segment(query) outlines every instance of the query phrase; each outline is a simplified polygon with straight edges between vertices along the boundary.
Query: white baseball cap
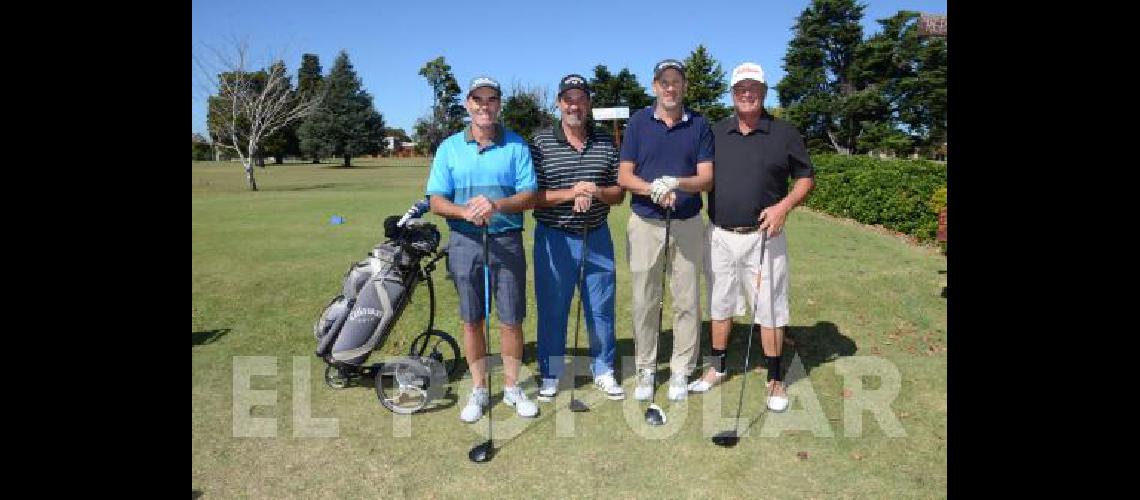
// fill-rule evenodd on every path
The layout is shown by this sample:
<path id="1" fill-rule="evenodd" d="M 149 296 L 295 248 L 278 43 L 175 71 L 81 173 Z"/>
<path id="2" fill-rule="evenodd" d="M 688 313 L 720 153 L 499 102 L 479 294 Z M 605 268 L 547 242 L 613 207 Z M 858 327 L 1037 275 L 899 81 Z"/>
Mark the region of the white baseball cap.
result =
<path id="1" fill-rule="evenodd" d="M 730 83 L 730 87 L 734 86 L 739 82 L 746 79 L 750 79 L 766 85 L 764 72 L 760 65 L 752 62 L 745 62 L 734 68 L 731 75 Z"/>

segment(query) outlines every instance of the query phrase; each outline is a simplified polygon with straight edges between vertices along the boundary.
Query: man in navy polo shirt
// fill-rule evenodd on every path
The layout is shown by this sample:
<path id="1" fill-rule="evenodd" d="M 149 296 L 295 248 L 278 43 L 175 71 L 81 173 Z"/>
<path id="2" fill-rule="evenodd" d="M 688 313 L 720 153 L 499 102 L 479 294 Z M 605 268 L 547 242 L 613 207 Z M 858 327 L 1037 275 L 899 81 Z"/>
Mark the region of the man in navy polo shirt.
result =
<path id="1" fill-rule="evenodd" d="M 707 119 L 682 105 L 686 84 L 683 63 L 667 58 L 655 65 L 652 87 L 657 98 L 654 105 L 638 111 L 631 116 L 622 142 L 618 184 L 632 193 L 631 204 L 632 212 L 627 227 L 628 257 L 631 275 L 636 366 L 638 373 L 634 397 L 638 400 L 652 400 L 658 337 L 658 305 L 663 293 L 660 279 L 665 251 L 666 209 L 672 207 L 670 235 L 671 294 L 673 299 L 673 351 L 670 363 L 669 400 L 682 400 L 687 396 L 687 377 L 694 370 L 699 351 L 700 306 L 698 282 L 706 246 L 705 226 L 700 211 L 702 204 L 700 193 L 712 188 L 714 150 L 712 133 Z"/>
<path id="2" fill-rule="evenodd" d="M 533 258 L 538 319 L 538 355 L 542 384 L 537 399 L 550 402 L 557 393 L 565 352 L 567 323 L 572 299 L 577 288 L 588 333 L 595 387 L 611 400 L 624 399 L 624 391 L 613 375 L 616 344 L 614 325 L 616 276 L 613 245 L 607 221 L 610 206 L 624 201 L 624 191 L 617 183 L 618 150 L 612 136 L 590 123 L 591 101 L 588 84 L 582 75 L 569 74 L 560 81 L 557 101 L 562 120 L 536 133 L 532 141 L 531 152 L 540 191 L 533 215 L 535 219 Z M 583 282 L 579 283 L 579 263 L 585 251 Z"/>
<path id="3" fill-rule="evenodd" d="M 501 331 L 501 347 L 504 365 L 504 403 L 515 407 L 521 417 L 534 417 L 538 411 L 537 405 L 528 399 L 517 383 L 523 348 L 522 323 L 525 313 L 526 263 L 522 240 L 523 212 L 532 206 L 538 190 L 528 145 L 520 136 L 496 123 L 501 107 L 501 91 L 498 83 L 489 77 L 477 77 L 471 81 L 465 104 L 471 118 L 470 126 L 441 142 L 434 158 L 426 187 L 432 212 L 448 219 L 449 232 L 447 266 L 456 287 L 463 326 L 465 355 L 473 377 L 473 391 L 460 415 L 461 420 L 471 423 L 480 419 L 489 402 L 489 393 L 485 383 L 485 347 L 483 334 L 484 310 L 482 227 L 489 224 L 491 280 Z"/>
<path id="4" fill-rule="evenodd" d="M 789 323 L 787 240 L 783 231 L 788 213 L 805 199 L 814 185 L 814 171 L 802 138 L 795 127 L 766 113 L 762 107 L 767 89 L 763 69 L 757 64 L 746 62 L 734 68 L 730 80 L 735 113 L 713 125 L 717 173 L 713 189 L 709 194 L 709 276 L 712 354 L 715 362 L 702 379 L 690 385 L 692 392 L 705 392 L 722 380 L 726 372 L 725 361 L 727 344 L 733 316 L 744 315 L 744 301 L 740 299 L 740 290 L 745 289 L 745 300 L 751 301 L 758 294 L 758 304 L 753 304 L 751 321 L 760 326 L 760 340 L 768 371 L 768 409 L 778 412 L 785 411 L 789 402 L 783 384 L 781 357 L 785 326 Z M 760 263 L 761 230 L 767 233 L 766 250 Z M 792 189 L 788 190 L 788 179 L 795 180 Z"/>

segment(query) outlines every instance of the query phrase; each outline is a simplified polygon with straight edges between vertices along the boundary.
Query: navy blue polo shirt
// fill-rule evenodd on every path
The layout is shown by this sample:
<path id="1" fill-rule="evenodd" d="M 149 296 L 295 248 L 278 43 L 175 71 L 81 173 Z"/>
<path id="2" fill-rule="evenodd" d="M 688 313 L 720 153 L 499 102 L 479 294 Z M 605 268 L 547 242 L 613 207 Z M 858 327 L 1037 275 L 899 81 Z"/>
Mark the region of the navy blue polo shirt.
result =
<path id="1" fill-rule="evenodd" d="M 713 161 L 715 153 L 711 128 L 706 118 L 692 110 L 684 109 L 682 120 L 670 128 L 654 115 L 656 106 L 652 105 L 636 112 L 631 116 L 622 141 L 620 160 L 635 163 L 633 173 L 646 182 L 651 182 L 660 176 L 689 177 L 697 174 L 696 163 Z M 686 219 L 698 215 L 703 205 L 700 193 L 691 193 L 677 189 L 673 218 Z M 653 202 L 647 195 L 631 195 L 631 207 L 633 212 L 644 218 L 665 219 L 665 209 Z"/>

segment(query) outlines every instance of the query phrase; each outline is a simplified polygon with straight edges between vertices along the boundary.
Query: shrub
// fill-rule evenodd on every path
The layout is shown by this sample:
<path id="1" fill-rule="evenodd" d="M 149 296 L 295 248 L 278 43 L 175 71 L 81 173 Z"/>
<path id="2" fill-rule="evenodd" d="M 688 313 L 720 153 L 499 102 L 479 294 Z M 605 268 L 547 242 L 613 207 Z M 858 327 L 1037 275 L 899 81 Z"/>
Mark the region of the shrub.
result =
<path id="1" fill-rule="evenodd" d="M 850 218 L 865 224 L 878 225 L 916 237 L 920 241 L 928 241 L 936 237 L 938 210 L 934 210 L 935 193 L 941 191 L 942 207 L 945 203 L 946 165 L 924 160 L 889 160 L 849 155 L 820 155 L 812 158 L 816 173 L 816 186 L 806 203 L 809 207 L 837 216 Z"/>

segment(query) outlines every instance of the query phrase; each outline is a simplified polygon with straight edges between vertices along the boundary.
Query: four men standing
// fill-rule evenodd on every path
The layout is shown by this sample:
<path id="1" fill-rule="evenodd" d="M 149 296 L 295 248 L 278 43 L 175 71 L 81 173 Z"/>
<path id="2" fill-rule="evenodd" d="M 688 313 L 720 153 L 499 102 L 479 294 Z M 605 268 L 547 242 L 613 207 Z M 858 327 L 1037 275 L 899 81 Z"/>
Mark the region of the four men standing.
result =
<path id="1" fill-rule="evenodd" d="M 674 338 L 668 389 L 669 400 L 684 400 L 689 392 L 705 392 L 724 378 L 727 341 L 733 316 L 745 313 L 741 294 L 751 298 L 757 284 L 761 285 L 759 304 L 752 304 L 753 320 L 761 326 L 761 343 L 769 371 L 769 409 L 782 412 L 787 406 L 779 360 L 788 313 L 787 244 L 782 230 L 788 212 L 804 200 L 813 185 L 813 169 L 799 132 L 763 111 L 766 83 L 761 66 L 746 62 L 733 70 L 731 82 L 735 114 L 711 126 L 703 116 L 684 107 L 685 71 L 682 62 L 667 58 L 653 67 L 654 105 L 631 114 L 619 155 L 612 136 L 592 126 L 590 90 L 584 77 L 573 73 L 561 79 L 557 98 L 562 120 L 536 134 L 529 148 L 520 136 L 496 123 L 502 96 L 497 82 L 484 76 L 472 80 L 466 102 L 472 124 L 439 145 L 426 186 L 433 212 L 449 220 L 448 264 L 459 298 L 466 356 L 475 386 L 459 417 L 466 422 L 478 421 L 489 401 L 484 375 L 482 260 L 480 231 L 489 224 L 493 289 L 501 326 L 505 376 L 504 401 L 525 418 L 537 415 L 537 407 L 516 384 L 522 352 L 526 265 L 522 243 L 523 211 L 534 208 L 535 227 L 533 256 L 538 318 L 538 362 L 542 383 L 538 397 L 545 402 L 555 397 L 562 372 L 570 304 L 577 288 L 584 308 L 595 386 L 611 399 L 624 399 L 624 391 L 614 375 L 616 275 L 613 246 L 607 221 L 610 206 L 623 203 L 625 190 L 631 192 L 632 213 L 627 224 L 627 253 L 632 285 L 633 322 L 637 375 L 634 399 L 652 400 L 659 328 L 656 318 L 663 291 L 659 275 L 669 253 Z M 688 384 L 700 351 L 700 269 L 708 270 L 714 364 L 702 378 Z M 760 231 L 767 231 L 767 252 L 762 263 L 758 260 Z M 704 191 L 708 191 L 708 230 L 700 214 Z M 585 251 L 584 278 L 579 282 L 579 263 Z M 796 179 L 789 194 L 787 179 Z"/>

